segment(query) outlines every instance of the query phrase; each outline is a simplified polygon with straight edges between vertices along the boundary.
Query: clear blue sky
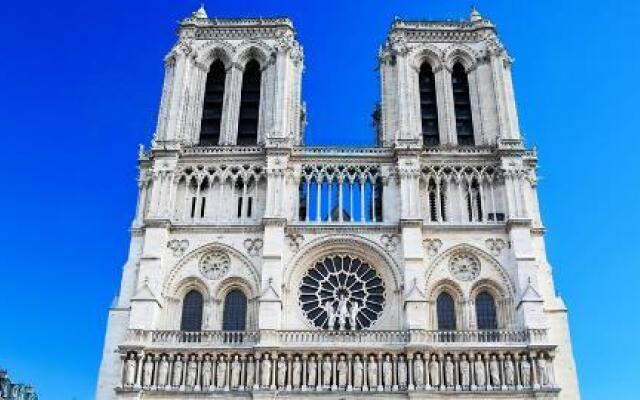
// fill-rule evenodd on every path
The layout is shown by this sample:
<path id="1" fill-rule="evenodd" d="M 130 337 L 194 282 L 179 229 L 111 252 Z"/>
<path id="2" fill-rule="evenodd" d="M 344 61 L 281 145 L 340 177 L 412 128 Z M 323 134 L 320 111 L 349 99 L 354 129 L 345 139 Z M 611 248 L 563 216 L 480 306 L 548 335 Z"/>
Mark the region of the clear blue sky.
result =
<path id="1" fill-rule="evenodd" d="M 3 228 L 0 232 L 0 362 L 17 381 L 33 382 L 45 400 L 93 398 L 108 308 L 117 289 L 129 242 L 128 228 L 135 208 L 136 145 L 149 142 L 155 125 L 163 72 L 162 58 L 174 43 L 175 22 L 197 8 L 198 1 L 35 1 L 3 3 L 0 30 L 4 48 L 0 69 L 0 124 L 4 150 L 0 154 L 0 166 L 4 176 L 0 201 Z M 541 203 L 547 229 L 547 247 L 558 289 L 569 307 L 574 349 L 584 399 L 633 398 L 631 383 L 638 383 L 639 317 L 637 290 L 640 274 L 638 243 L 640 192 L 636 171 L 640 141 L 638 24 L 640 20 L 639 1 L 500 1 L 474 0 L 482 14 L 492 19 L 515 61 L 514 77 L 522 129 L 528 144 L 539 146 Z M 394 16 L 417 18 L 467 18 L 471 0 L 370 1 L 207 1 L 209 16 L 292 16 L 306 54 L 303 94 L 309 110 L 308 144 L 372 144 L 369 115 L 380 94 L 375 55 Z"/>

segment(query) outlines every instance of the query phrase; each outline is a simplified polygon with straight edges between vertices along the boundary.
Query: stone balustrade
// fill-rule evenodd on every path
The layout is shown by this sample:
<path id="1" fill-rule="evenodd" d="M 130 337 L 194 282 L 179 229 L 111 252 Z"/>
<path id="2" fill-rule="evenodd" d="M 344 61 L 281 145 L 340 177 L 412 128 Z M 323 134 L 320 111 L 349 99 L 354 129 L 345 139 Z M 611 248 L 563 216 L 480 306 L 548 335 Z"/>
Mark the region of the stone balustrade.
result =
<path id="1" fill-rule="evenodd" d="M 338 351 L 298 351 L 230 349 L 218 349 L 214 351 L 177 350 L 169 351 L 125 350 L 121 351 L 122 367 L 122 379 L 118 391 L 209 392 L 305 391 L 326 392 L 410 392 L 419 391 L 474 392 L 480 397 L 498 392 L 558 393 L 559 389 L 555 384 L 553 366 L 553 349 L 491 350 L 457 350 L 375 351 L 346 349 Z"/>

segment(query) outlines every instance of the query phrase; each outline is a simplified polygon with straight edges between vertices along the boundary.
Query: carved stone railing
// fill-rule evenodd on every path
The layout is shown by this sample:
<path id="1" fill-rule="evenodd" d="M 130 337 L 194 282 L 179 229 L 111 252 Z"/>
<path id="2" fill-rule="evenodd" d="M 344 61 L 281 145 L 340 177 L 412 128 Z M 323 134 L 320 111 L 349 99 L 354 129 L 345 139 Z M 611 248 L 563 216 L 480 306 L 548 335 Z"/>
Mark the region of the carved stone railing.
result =
<path id="1" fill-rule="evenodd" d="M 180 347 L 185 347 L 220 346 L 224 347 L 247 346 L 252 346 L 257 343 L 259 337 L 258 332 L 252 331 L 200 331 L 196 332 L 170 331 L 165 331 L 159 330 L 155 331 L 145 330 L 130 330 L 128 344 L 167 345 L 180 345 Z"/>
<path id="2" fill-rule="evenodd" d="M 327 331 L 321 330 L 305 331 L 291 330 L 289 331 L 279 331 L 278 334 L 280 344 L 285 346 L 290 345 L 327 344 L 355 344 L 359 343 L 368 344 L 386 343 L 395 344 L 403 344 L 408 342 L 410 335 L 408 331 Z"/>

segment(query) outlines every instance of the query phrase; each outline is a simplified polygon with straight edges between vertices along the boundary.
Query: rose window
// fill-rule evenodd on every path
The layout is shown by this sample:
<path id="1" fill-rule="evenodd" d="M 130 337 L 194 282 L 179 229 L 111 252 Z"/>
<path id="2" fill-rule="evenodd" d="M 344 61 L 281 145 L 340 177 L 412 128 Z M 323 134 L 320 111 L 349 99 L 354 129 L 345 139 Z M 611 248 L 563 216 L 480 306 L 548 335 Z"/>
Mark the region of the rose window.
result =
<path id="1" fill-rule="evenodd" d="M 480 265 L 480 261 L 474 256 L 467 253 L 451 256 L 449 264 L 449 268 L 452 275 L 456 278 L 462 281 L 469 281 L 475 279 L 480 273 L 481 266 Z"/>
<path id="2" fill-rule="evenodd" d="M 318 328 L 330 330 L 357 330 L 369 328 L 380 316 L 384 308 L 385 296 L 384 284 L 375 269 L 365 262 L 359 259 L 346 256 L 332 256 L 319 261 L 307 271 L 302 280 L 299 291 L 299 302 L 303 312 L 310 322 Z"/>
<path id="3" fill-rule="evenodd" d="M 213 280 L 218 279 L 225 275 L 229 269 L 230 265 L 230 260 L 228 255 L 221 251 L 214 251 L 204 255 L 200 260 L 199 267 L 202 275 L 209 279 Z"/>

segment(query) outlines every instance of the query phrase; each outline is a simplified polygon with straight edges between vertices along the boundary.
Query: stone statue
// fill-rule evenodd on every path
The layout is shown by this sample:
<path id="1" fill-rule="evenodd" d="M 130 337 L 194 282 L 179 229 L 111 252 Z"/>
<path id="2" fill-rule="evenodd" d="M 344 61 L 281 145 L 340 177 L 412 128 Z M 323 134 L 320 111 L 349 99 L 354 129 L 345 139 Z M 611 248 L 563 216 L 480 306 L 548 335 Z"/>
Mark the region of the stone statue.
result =
<path id="1" fill-rule="evenodd" d="M 328 320 L 328 329 L 330 330 L 334 330 L 335 326 L 336 314 L 333 308 L 333 305 L 331 301 L 326 301 L 324 305 L 324 310 L 327 314 Z"/>
<path id="2" fill-rule="evenodd" d="M 173 376 L 173 380 L 172 385 L 176 387 L 180 386 L 182 382 L 183 362 L 180 355 L 175 356 L 177 357 L 175 361 L 174 360 Z"/>
<path id="3" fill-rule="evenodd" d="M 201 386 L 203 390 L 207 390 L 210 386 L 211 385 L 212 371 L 212 366 L 209 355 L 205 355 L 204 357 L 204 361 L 202 367 L 202 371 Z"/>
<path id="4" fill-rule="evenodd" d="M 143 386 L 148 387 L 152 385 L 153 369 L 153 356 L 149 355 L 146 358 L 143 368 Z"/>
<path id="5" fill-rule="evenodd" d="M 331 385 L 332 362 L 329 356 L 325 356 L 325 357 L 322 364 L 322 374 L 323 386 L 328 389 Z"/>
<path id="6" fill-rule="evenodd" d="M 405 360 L 404 355 L 400 355 L 398 360 L 397 367 L 397 380 L 398 380 L 397 384 L 400 389 L 406 389 L 407 387 L 407 365 Z"/>
<path id="7" fill-rule="evenodd" d="M 368 385 L 370 388 L 374 388 L 378 386 L 378 369 L 377 362 L 372 354 L 371 356 L 370 354 L 367 367 L 367 371 Z"/>
<path id="8" fill-rule="evenodd" d="M 529 387 L 531 383 L 531 367 L 530 362 L 529 362 L 527 357 L 526 356 L 522 358 L 521 365 L 521 380 L 522 386 L 527 387 Z"/>
<path id="9" fill-rule="evenodd" d="M 311 356 L 308 362 L 307 367 L 307 385 L 310 386 L 316 386 L 317 384 L 316 380 L 317 370 L 317 363 L 315 359 L 315 356 Z"/>
<path id="10" fill-rule="evenodd" d="M 279 389 L 281 389 L 285 387 L 286 383 L 287 367 L 287 363 L 283 355 L 278 358 L 277 367 L 277 385 Z"/>
<path id="11" fill-rule="evenodd" d="M 440 386 L 440 368 L 438 358 L 437 360 L 436 355 L 432 355 L 431 357 L 431 361 L 429 363 L 429 372 L 430 384 L 433 386 Z"/>
<path id="12" fill-rule="evenodd" d="M 195 386 L 196 382 L 197 374 L 197 363 L 195 360 L 195 356 L 191 355 L 187 364 L 187 380 L 186 385 L 191 388 Z"/>
<path id="13" fill-rule="evenodd" d="M 356 330 L 357 326 L 357 317 L 360 311 L 361 307 L 358 302 L 354 301 L 353 303 L 352 301 L 351 307 L 349 311 L 349 318 L 350 326 L 351 330 Z"/>
<path id="14" fill-rule="evenodd" d="M 485 365 L 480 355 L 475 359 L 474 365 L 475 381 L 477 386 L 486 386 L 486 376 Z"/>
<path id="15" fill-rule="evenodd" d="M 489 365 L 491 385 L 496 386 L 500 386 L 501 382 L 500 381 L 500 377 L 499 366 L 498 361 L 495 355 L 491 355 Z"/>
<path id="16" fill-rule="evenodd" d="M 246 388 L 251 388 L 254 386 L 255 380 L 255 366 L 253 358 L 251 355 L 249 355 L 246 362 L 245 385 Z"/>
<path id="17" fill-rule="evenodd" d="M 550 382 L 548 373 L 546 360 L 543 355 L 540 355 L 537 359 L 536 363 L 537 365 L 537 373 L 539 382 L 541 386 L 548 386 Z"/>
<path id="18" fill-rule="evenodd" d="M 460 370 L 461 386 L 466 387 L 470 386 L 470 365 L 468 360 L 466 354 L 461 355 L 461 360 L 459 366 Z"/>
<path id="19" fill-rule="evenodd" d="M 226 380 L 227 364 L 225 355 L 221 355 L 218 360 L 217 364 L 216 377 L 216 387 L 219 389 L 225 388 Z"/>
<path id="20" fill-rule="evenodd" d="M 339 328 L 340 330 L 344 330 L 346 325 L 346 320 L 349 315 L 347 305 L 347 301 L 345 297 L 346 296 L 341 296 L 339 301 L 338 310 L 338 318 Z"/>
<path id="21" fill-rule="evenodd" d="M 390 356 L 386 354 L 385 360 L 384 358 L 382 367 L 383 373 L 383 383 L 385 387 L 391 387 L 393 384 L 393 364 L 391 363 Z"/>
<path id="22" fill-rule="evenodd" d="M 515 382 L 515 372 L 514 365 L 512 360 L 511 355 L 507 355 L 504 362 L 504 367 L 505 373 L 504 371 L 505 379 L 505 384 L 509 386 L 513 386 Z"/>
<path id="23" fill-rule="evenodd" d="M 125 381 L 125 385 L 128 386 L 132 386 L 135 384 L 136 366 L 136 362 L 135 355 L 129 355 L 129 356 L 126 361 Z"/>
<path id="24" fill-rule="evenodd" d="M 301 375 L 302 365 L 298 355 L 297 357 L 297 354 L 294 358 L 292 366 L 292 388 L 297 389 L 301 387 Z"/>
<path id="25" fill-rule="evenodd" d="M 364 367 L 359 355 L 356 355 L 354 360 L 353 363 L 353 387 L 359 389 L 362 387 L 363 383 L 363 369 Z"/>
<path id="26" fill-rule="evenodd" d="M 337 364 L 337 376 L 338 382 L 337 386 L 341 388 L 342 388 L 346 387 L 347 383 L 348 366 L 344 355 L 340 355 L 340 357 Z"/>
<path id="27" fill-rule="evenodd" d="M 263 388 L 267 388 L 270 386 L 271 368 L 271 363 L 269 354 L 267 353 L 264 357 L 261 363 L 261 385 Z"/>
<path id="28" fill-rule="evenodd" d="M 231 364 L 231 382 L 230 384 L 233 389 L 237 389 L 240 385 L 240 381 L 241 375 L 242 365 L 239 359 L 239 356 L 236 354 L 233 359 L 232 363 Z"/>
<path id="29" fill-rule="evenodd" d="M 451 356 L 446 356 L 445 363 L 445 382 L 447 386 L 453 386 L 455 385 L 454 378 L 454 364 L 451 358 Z"/>
<path id="30" fill-rule="evenodd" d="M 162 387 L 166 385 L 167 385 L 167 381 L 169 369 L 169 362 L 167 361 L 167 357 L 166 355 L 162 355 L 159 367 L 158 378 L 157 386 Z"/>
<path id="31" fill-rule="evenodd" d="M 414 381 L 416 386 L 420 387 L 424 386 L 424 365 L 423 360 L 421 354 L 417 354 L 413 364 Z"/>

